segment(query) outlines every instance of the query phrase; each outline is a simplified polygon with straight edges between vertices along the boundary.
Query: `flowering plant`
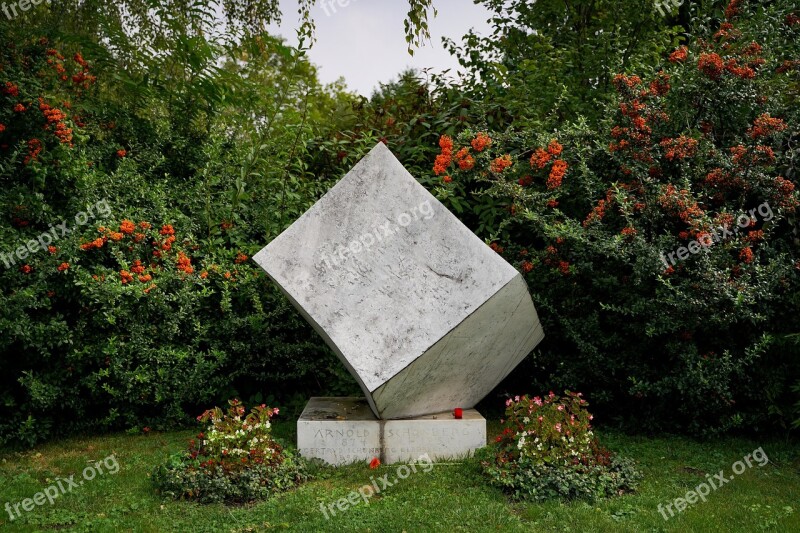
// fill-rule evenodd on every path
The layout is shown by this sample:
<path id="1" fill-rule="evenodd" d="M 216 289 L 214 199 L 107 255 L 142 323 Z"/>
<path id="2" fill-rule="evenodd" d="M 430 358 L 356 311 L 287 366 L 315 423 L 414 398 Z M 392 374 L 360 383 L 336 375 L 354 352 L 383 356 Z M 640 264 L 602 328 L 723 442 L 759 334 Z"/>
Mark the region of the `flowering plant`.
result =
<path id="1" fill-rule="evenodd" d="M 483 470 L 494 484 L 506 490 L 519 499 L 543 500 L 555 497 L 575 498 L 580 497 L 592 499 L 627 492 L 634 489 L 640 476 L 630 460 L 618 458 L 599 444 L 591 429 L 592 415 L 585 409 L 588 404 L 581 394 L 567 391 L 565 397 L 558 397 L 552 391 L 544 397 L 517 396 L 506 401 L 506 416 L 502 433 L 496 437 L 494 444 L 479 453 Z"/>
<path id="2" fill-rule="evenodd" d="M 520 396 L 507 400 L 506 417 L 502 434 L 495 439 L 499 447 L 508 458 L 526 456 L 535 464 L 548 463 L 568 465 L 578 460 L 585 461 L 591 454 L 591 448 L 594 438 L 590 424 L 593 417 L 583 408 L 588 403 L 581 398 L 582 394 L 567 392 L 565 397 L 559 398 L 551 391 L 548 395 L 541 397 Z"/>
<path id="3" fill-rule="evenodd" d="M 254 408 L 246 415 L 246 407 L 238 400 L 229 400 L 229 407 L 225 413 L 218 407 L 207 411 L 197 417 L 198 421 L 209 423 L 207 429 L 189 442 L 189 451 L 172 456 L 165 465 L 159 466 L 154 473 L 153 481 L 158 491 L 170 497 L 192 499 L 203 503 L 226 502 L 243 502 L 266 498 L 273 493 L 287 490 L 309 479 L 304 464 L 271 437 L 271 420 L 280 410 L 262 405 Z"/>
<path id="4" fill-rule="evenodd" d="M 189 453 L 191 457 L 205 459 L 200 464 L 201 468 L 211 469 L 218 467 L 229 470 L 242 468 L 251 463 L 258 464 L 268 464 L 280 458 L 282 449 L 271 437 L 271 418 L 280 413 L 278 408 L 272 409 L 263 404 L 254 408 L 245 417 L 246 407 L 238 399 L 228 401 L 230 406 L 225 414 L 218 406 L 197 417 L 198 421 L 209 423 L 207 431 L 199 434 L 196 439 L 190 441 Z"/>

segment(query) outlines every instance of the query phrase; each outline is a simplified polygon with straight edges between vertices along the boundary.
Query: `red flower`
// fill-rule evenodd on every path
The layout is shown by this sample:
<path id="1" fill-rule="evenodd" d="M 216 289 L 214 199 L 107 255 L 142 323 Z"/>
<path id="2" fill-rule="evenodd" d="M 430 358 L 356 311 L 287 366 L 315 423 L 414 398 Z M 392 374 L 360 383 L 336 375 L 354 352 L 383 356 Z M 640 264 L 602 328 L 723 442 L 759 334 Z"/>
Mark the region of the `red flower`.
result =
<path id="1" fill-rule="evenodd" d="M 698 60 L 698 69 L 712 79 L 718 79 L 722 73 L 724 68 L 724 64 L 722 59 L 717 53 L 703 53 Z"/>
<path id="2" fill-rule="evenodd" d="M 474 150 L 478 152 L 482 152 L 484 150 L 492 144 L 492 140 L 487 134 L 483 133 L 478 133 L 476 137 L 471 141 L 471 145 Z"/>
<path id="3" fill-rule="evenodd" d="M 782 177 L 777 177 L 774 181 L 774 185 L 777 191 L 782 195 L 786 197 L 791 196 L 795 188 L 794 183 Z"/>
<path id="4" fill-rule="evenodd" d="M 73 57 L 74 61 L 84 68 L 88 68 L 88 64 L 85 60 L 80 53 L 75 53 Z"/>
<path id="5" fill-rule="evenodd" d="M 98 238 L 91 242 L 87 243 L 81 245 L 81 249 L 85 251 L 89 250 L 93 248 L 99 249 L 103 247 L 106 241 L 102 238 Z"/>
<path id="6" fill-rule="evenodd" d="M 134 279 L 133 275 L 129 272 L 125 270 L 121 270 L 120 273 L 121 282 L 123 285 L 132 282 Z"/>
<path id="7" fill-rule="evenodd" d="M 116 154 L 118 158 L 125 158 L 127 154 L 127 152 L 125 149 L 121 149 L 117 151 Z"/>
<path id="8" fill-rule="evenodd" d="M 601 221 L 605 215 L 606 201 L 602 199 L 599 200 L 597 205 L 589 214 L 583 223 L 583 226 L 586 227 L 590 224 L 595 221 Z"/>
<path id="9" fill-rule="evenodd" d="M 378 457 L 374 457 L 370 462 L 369 464 L 369 468 L 374 470 L 375 469 L 379 468 L 381 464 L 381 462 Z"/>
<path id="10" fill-rule="evenodd" d="M 178 256 L 177 263 L 177 269 L 186 273 L 189 274 L 193 273 L 195 271 L 191 265 L 191 259 L 181 252 Z"/>
<path id="11" fill-rule="evenodd" d="M 31 266 L 26 264 L 20 268 L 20 271 L 25 274 L 30 274 L 32 271 L 33 270 Z"/>
<path id="12" fill-rule="evenodd" d="M 669 83 L 670 76 L 666 74 L 662 71 L 660 71 L 657 78 L 650 83 L 650 90 L 654 95 L 659 96 L 664 96 L 670 91 L 671 87 Z M 638 129 L 644 129 L 643 127 Z"/>
<path id="13" fill-rule="evenodd" d="M 68 270 L 70 268 L 70 264 L 66 262 L 64 262 L 58 267 L 58 271 L 61 272 Z"/>
<path id="14" fill-rule="evenodd" d="M 4 124 L 0 123 L 0 133 L 4 132 L 6 130 L 6 126 Z"/>
<path id="15" fill-rule="evenodd" d="M 531 157 L 530 162 L 532 168 L 543 169 L 551 159 L 551 154 L 542 148 L 537 148 Z"/>
<path id="16" fill-rule="evenodd" d="M 500 246 L 500 245 L 496 243 L 492 243 L 490 246 L 490 248 L 494 251 L 499 254 L 502 254 L 504 250 L 504 248 Z"/>
<path id="17" fill-rule="evenodd" d="M 450 176 L 444 176 L 443 178 L 443 182 L 446 184 L 448 184 L 452 182 L 452 177 Z"/>
<path id="18" fill-rule="evenodd" d="M 13 97 L 18 97 L 19 95 L 19 90 L 17 86 L 11 82 L 9 81 L 10 82 L 6 82 L 3 91 L 6 95 Z"/>
<path id="19" fill-rule="evenodd" d="M 731 0 L 725 11 L 725 15 L 728 20 L 730 20 L 739 14 L 739 5 L 742 0 Z"/>
<path id="20" fill-rule="evenodd" d="M 134 233 L 136 226 L 133 221 L 127 220 L 123 220 L 120 226 L 120 230 L 121 232 L 129 235 Z"/>
<path id="21" fill-rule="evenodd" d="M 667 160 L 684 159 L 696 156 L 698 144 L 698 140 L 681 135 L 677 138 L 673 139 L 668 138 L 661 141 L 660 145 L 665 149 L 665 156 Z"/>
<path id="22" fill-rule="evenodd" d="M 490 166 L 491 171 L 497 173 L 501 173 L 508 168 L 512 166 L 513 162 L 510 155 L 506 154 L 493 160 Z"/>
<path id="23" fill-rule="evenodd" d="M 761 137 L 766 137 L 774 133 L 783 131 L 788 127 L 782 119 L 772 117 L 767 113 L 766 113 L 759 116 L 754 122 L 752 127 L 747 131 L 751 138 L 755 139 Z"/>
<path id="24" fill-rule="evenodd" d="M 561 154 L 563 150 L 563 146 L 554 139 L 549 143 L 547 150 L 550 155 L 556 157 Z"/>
<path id="25" fill-rule="evenodd" d="M 456 159 L 459 167 L 462 171 L 466 171 L 470 170 L 474 167 L 475 163 L 475 159 L 469 154 L 469 148 L 464 147 L 456 155 Z"/>
<path id="26" fill-rule="evenodd" d="M 528 273 L 533 270 L 534 266 L 530 261 L 523 261 L 521 267 L 524 273 Z"/>
<path id="27" fill-rule="evenodd" d="M 751 247 L 747 247 L 742 249 L 739 255 L 740 260 L 747 264 L 751 263 L 754 259 L 754 255 Z"/>
<path id="28" fill-rule="evenodd" d="M 159 233 L 162 235 L 174 235 L 175 231 L 172 225 L 164 225 L 161 229 Z"/>
<path id="29" fill-rule="evenodd" d="M 436 176 L 446 173 L 448 168 L 451 163 L 451 154 L 442 152 L 444 153 L 437 156 L 435 162 L 433 170 Z"/>
<path id="30" fill-rule="evenodd" d="M 48 252 L 52 255 L 56 254 L 58 250 L 55 246 L 49 246 L 48 248 Z"/>
<path id="31" fill-rule="evenodd" d="M 131 272 L 135 274 L 143 274 L 145 270 L 145 268 L 142 264 L 141 260 L 136 260 L 131 268 Z"/>
<path id="32" fill-rule="evenodd" d="M 566 173 L 568 166 L 566 162 L 562 160 L 556 160 L 553 164 L 547 183 L 547 187 L 551 190 L 560 187 L 563 179 Z"/>
<path id="33" fill-rule="evenodd" d="M 626 89 L 632 89 L 642 83 L 642 79 L 637 76 L 630 76 L 630 77 L 620 73 L 615 75 L 613 81 L 618 91 L 622 91 Z"/>
<path id="34" fill-rule="evenodd" d="M 26 109 L 24 105 L 19 103 L 13 107 L 14 112 L 21 113 L 26 111 Z"/>
<path id="35" fill-rule="evenodd" d="M 239 253 L 236 258 L 235 261 L 236 264 L 241 264 L 245 262 L 249 259 L 248 256 L 242 253 Z"/>
<path id="36" fill-rule="evenodd" d="M 688 55 L 688 48 L 685 46 L 681 46 L 674 51 L 673 51 L 669 57 L 669 61 L 673 63 L 682 63 L 687 59 Z"/>
<path id="37" fill-rule="evenodd" d="M 439 145 L 443 153 L 451 154 L 453 149 L 454 145 L 453 141 L 451 137 L 446 135 L 442 135 L 439 141 Z"/>

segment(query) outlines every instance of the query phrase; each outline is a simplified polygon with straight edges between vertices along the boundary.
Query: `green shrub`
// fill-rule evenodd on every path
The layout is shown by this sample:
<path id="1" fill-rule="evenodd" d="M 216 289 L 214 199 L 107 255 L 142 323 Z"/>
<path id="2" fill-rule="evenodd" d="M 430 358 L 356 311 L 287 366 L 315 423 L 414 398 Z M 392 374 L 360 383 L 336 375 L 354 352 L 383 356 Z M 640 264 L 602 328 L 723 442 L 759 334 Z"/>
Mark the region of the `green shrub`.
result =
<path id="1" fill-rule="evenodd" d="M 171 456 L 166 464 L 157 467 L 152 477 L 153 482 L 159 493 L 172 498 L 195 500 L 201 503 L 240 503 L 267 498 L 273 494 L 290 489 L 309 479 L 303 462 L 291 452 L 282 448 L 271 436 L 271 418 L 279 412 L 264 405 L 255 408 L 245 417 L 245 406 L 237 400 L 232 400 L 226 414 L 219 407 L 209 411 L 198 417 L 199 421 L 210 423 L 206 432 L 191 440 L 188 452 Z"/>
<path id="2" fill-rule="evenodd" d="M 632 461 L 615 456 L 600 446 L 591 429 L 591 416 L 586 410 L 587 402 L 581 398 L 582 394 L 566 392 L 567 396 L 560 398 L 551 392 L 543 398 L 524 396 L 508 400 L 503 432 L 493 444 L 479 452 L 482 468 L 493 484 L 512 495 L 515 499 L 541 501 L 556 498 L 593 500 L 633 491 L 641 477 Z"/>
<path id="3" fill-rule="evenodd" d="M 800 375 L 796 346 L 786 350 L 776 340 L 798 329 L 800 266 L 795 230 L 799 204 L 795 141 L 798 119 L 796 104 L 798 65 L 789 60 L 797 50 L 797 26 L 777 4 L 764 13 L 741 5 L 729 21 L 709 29 L 706 41 L 679 48 L 665 58 L 662 70 L 649 79 L 623 73 L 613 78 L 618 94 L 615 105 L 604 108 L 605 126 L 597 132 L 578 119 L 549 134 L 523 129 L 483 133 L 477 129 L 443 140 L 434 170 L 440 181 L 435 193 L 476 233 L 525 274 L 547 334 L 527 375 L 511 376 L 515 386 L 578 388 L 593 396 L 598 413 L 636 430 L 691 432 L 700 435 L 737 429 L 758 430 L 787 427 L 792 397 L 790 388 Z M 681 248 L 698 252 L 665 260 Z M 717 234 L 712 246 L 698 246 Z"/>
<path id="4" fill-rule="evenodd" d="M 0 445 L 27 446 L 59 434 L 149 426 L 159 430 L 189 423 L 199 407 L 237 396 L 259 402 L 268 400 L 263 391 L 284 395 L 284 405 L 294 406 L 310 392 L 347 393 L 357 384 L 275 286 L 249 258 L 328 189 L 330 181 L 309 178 L 301 165 L 283 170 L 283 160 L 301 161 L 303 154 L 297 128 L 272 120 L 270 140 L 227 108 L 199 105 L 197 92 L 210 91 L 209 99 L 236 74 L 221 73 L 213 80 L 196 80 L 194 87 L 133 83 L 120 64 L 104 62 L 46 37 L 12 40 L 0 32 L 0 183 L 0 289 Z M 294 59 L 284 46 L 270 39 L 242 70 L 272 77 Z M 251 81 L 246 99 L 263 114 L 280 105 L 272 97 L 275 86 Z M 53 228 L 65 220 L 67 232 L 20 260 L 8 255 Z M 196 95 L 188 111 L 169 91 Z M 323 92 L 308 110 L 317 114 L 330 96 Z M 282 58 L 278 66 L 264 67 L 276 54 Z M 203 47 L 204 60 L 210 61 L 215 49 Z M 300 109 L 282 120 L 299 122 Z M 319 383 L 331 387 L 320 392 Z"/>

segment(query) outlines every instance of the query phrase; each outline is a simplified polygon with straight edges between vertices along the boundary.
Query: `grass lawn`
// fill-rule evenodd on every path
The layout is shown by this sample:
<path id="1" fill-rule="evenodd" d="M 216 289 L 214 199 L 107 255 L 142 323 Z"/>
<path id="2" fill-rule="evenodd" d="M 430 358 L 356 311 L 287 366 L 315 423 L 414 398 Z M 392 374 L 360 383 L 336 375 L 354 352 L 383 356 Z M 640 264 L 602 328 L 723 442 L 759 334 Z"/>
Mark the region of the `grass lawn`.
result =
<path id="1" fill-rule="evenodd" d="M 0 531 L 33 531 L 242 532 L 271 530 L 308 531 L 568 531 L 572 532 L 741 531 L 800 531 L 800 446 L 782 441 L 756 441 L 729 438 L 700 443 L 680 437 L 648 438 L 601 432 L 601 439 L 609 448 L 636 460 L 645 477 L 637 493 L 590 504 L 583 502 L 533 504 L 515 503 L 484 483 L 473 461 L 435 465 L 429 472 L 418 471 L 364 502 L 326 520 L 319 506 L 333 503 L 384 474 L 396 480 L 397 465 L 371 470 L 365 465 L 319 470 L 317 480 L 265 502 L 240 507 L 210 506 L 162 500 L 151 488 L 148 473 L 170 453 L 183 449 L 195 431 L 139 436 L 120 434 L 88 438 L 76 438 L 45 445 L 25 453 L 0 453 L 0 505 L 19 503 L 54 483 L 55 478 L 76 474 L 76 482 L 87 465 L 115 453 L 120 467 L 118 473 L 99 475 L 49 504 L 45 503 L 12 522 L 6 510 L 0 508 Z M 761 468 L 755 464 L 709 495 L 706 503 L 698 502 L 666 522 L 656 508 L 675 500 L 722 469 L 729 478 L 734 463 L 761 446 L 771 461 Z M 276 424 L 276 434 L 291 443 L 293 423 Z M 497 424 L 490 425 L 490 432 L 497 432 Z"/>

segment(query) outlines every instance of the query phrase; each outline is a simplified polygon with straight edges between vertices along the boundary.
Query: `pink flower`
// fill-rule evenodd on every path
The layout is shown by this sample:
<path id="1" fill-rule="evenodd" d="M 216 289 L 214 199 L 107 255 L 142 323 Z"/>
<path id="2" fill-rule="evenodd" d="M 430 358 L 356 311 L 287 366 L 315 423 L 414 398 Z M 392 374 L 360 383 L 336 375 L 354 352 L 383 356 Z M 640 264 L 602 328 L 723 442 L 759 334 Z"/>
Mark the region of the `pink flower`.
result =
<path id="1" fill-rule="evenodd" d="M 520 396 L 516 395 L 518 396 L 515 396 L 514 400 L 515 402 L 519 402 L 520 400 Z"/>
<path id="2" fill-rule="evenodd" d="M 561 432 L 561 425 L 560 423 L 556 423 L 555 425 L 555 429 L 559 432 Z"/>
<path id="3" fill-rule="evenodd" d="M 543 422 L 543 418 L 544 417 L 540 416 L 539 415 L 538 420 L 540 423 Z"/>
<path id="4" fill-rule="evenodd" d="M 512 402 L 513 401 L 509 398 L 506 402 L 506 407 L 511 406 Z"/>
<path id="5" fill-rule="evenodd" d="M 593 420 L 593 415 L 590 415 L 589 418 L 589 420 Z"/>
<path id="6" fill-rule="evenodd" d="M 536 405 L 538 406 L 542 406 L 543 404 L 543 403 L 540 397 L 536 396 L 533 400 Z"/>
<path id="7" fill-rule="evenodd" d="M 564 407 L 563 405 L 559 405 L 557 408 L 558 411 L 564 411 Z"/>
<path id="8" fill-rule="evenodd" d="M 551 399 L 555 397 L 555 395 L 553 391 L 550 391 L 549 394 L 549 398 L 551 398 Z"/>
<path id="9" fill-rule="evenodd" d="M 279 408 L 276 408 L 273 410 L 275 415 L 279 414 L 280 411 Z"/>

